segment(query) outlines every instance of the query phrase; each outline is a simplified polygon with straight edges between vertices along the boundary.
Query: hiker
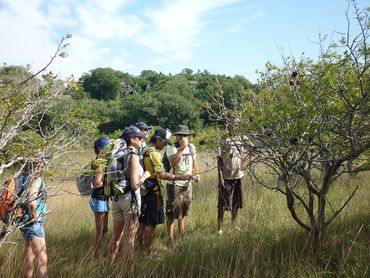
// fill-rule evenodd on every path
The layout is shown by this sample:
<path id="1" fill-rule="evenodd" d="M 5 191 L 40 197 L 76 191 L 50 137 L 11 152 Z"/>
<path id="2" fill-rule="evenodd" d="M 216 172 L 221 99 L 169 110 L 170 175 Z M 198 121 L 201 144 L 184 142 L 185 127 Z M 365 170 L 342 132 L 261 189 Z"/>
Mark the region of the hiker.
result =
<path id="1" fill-rule="evenodd" d="M 160 180 L 181 180 L 190 181 L 192 178 L 192 174 L 173 174 L 165 172 L 162 162 L 162 156 L 159 151 L 165 149 L 163 147 L 172 145 L 169 139 L 171 135 L 169 131 L 163 128 L 159 128 L 154 133 L 149 142 L 148 146 L 144 148 L 142 152 L 144 169 L 150 172 L 151 176 L 144 182 L 144 189 L 141 190 L 142 196 L 141 214 L 139 218 L 142 234 L 140 238 L 139 238 L 141 246 L 146 255 L 151 255 L 152 250 L 152 246 L 156 225 L 164 223 L 163 193 L 163 186 Z"/>
<path id="2" fill-rule="evenodd" d="M 134 251 L 134 246 L 135 234 L 137 229 L 139 210 L 136 200 L 135 190 L 139 189 L 144 182 L 151 174 L 147 171 L 144 172 L 142 167 L 139 162 L 138 148 L 141 146 L 145 134 L 133 125 L 125 128 L 121 136 L 127 142 L 127 153 L 123 155 L 123 157 L 117 159 L 117 172 L 115 180 L 112 181 L 112 186 L 120 186 L 122 191 L 121 193 L 115 193 L 112 199 L 113 233 L 112 240 L 110 241 L 108 253 L 108 261 L 112 264 L 117 254 L 122 234 L 124 238 L 124 259 L 128 272 L 133 271 Z"/>
<path id="3" fill-rule="evenodd" d="M 47 268 L 47 255 L 45 235 L 44 225 L 46 218 L 46 186 L 41 176 L 44 168 L 47 162 L 47 158 L 43 152 L 37 151 L 35 157 L 29 161 L 23 174 L 23 188 L 26 190 L 21 194 L 25 193 L 27 202 L 24 208 L 22 220 L 24 224 L 20 229 L 25 242 L 25 255 L 22 272 L 22 277 L 33 277 L 34 268 L 33 267 L 34 260 L 36 259 L 36 277 L 48 277 Z"/>
<path id="4" fill-rule="evenodd" d="M 231 217 L 233 226 L 236 227 L 236 220 L 238 209 L 243 208 L 244 188 L 244 183 L 243 158 L 242 159 L 243 151 L 243 146 L 242 141 L 238 136 L 230 136 L 224 140 L 220 140 L 218 162 L 218 177 L 219 181 L 218 186 L 219 191 L 218 198 L 218 234 L 223 236 L 222 224 L 225 211 L 231 211 Z"/>
<path id="5" fill-rule="evenodd" d="M 142 147 L 145 147 L 146 145 L 146 140 L 148 139 L 148 135 L 149 131 L 153 128 L 150 126 L 149 126 L 143 122 L 137 122 L 139 123 L 135 123 L 135 126 L 139 129 L 140 129 L 141 132 L 145 133 L 145 135 L 143 139 Z"/>
<path id="6" fill-rule="evenodd" d="M 92 162 L 92 169 L 94 172 L 93 185 L 93 189 L 91 194 L 90 203 L 91 210 L 93 211 L 95 219 L 95 234 L 93 248 L 94 257 L 99 257 L 101 249 L 101 242 L 103 237 L 106 233 L 108 229 L 108 210 L 109 212 L 108 198 L 105 196 L 104 191 L 103 183 L 106 178 L 107 166 L 107 160 L 105 157 L 103 150 L 109 142 L 109 138 L 104 137 L 99 139 L 94 142 L 94 150 L 96 157 Z"/>
<path id="7" fill-rule="evenodd" d="M 192 181 L 187 180 L 183 181 L 178 180 L 166 184 L 167 196 L 166 206 L 167 230 L 170 245 L 175 248 L 174 231 L 174 218 L 178 219 L 178 229 L 180 238 L 184 235 L 185 227 L 185 218 L 188 214 L 191 206 L 192 196 Z M 189 135 L 193 134 L 186 125 L 178 125 L 174 134 L 176 137 L 176 143 L 172 146 L 167 146 L 165 155 L 168 157 L 171 167 L 169 172 L 174 175 L 183 175 L 188 174 L 192 175 L 194 181 L 199 182 L 200 178 L 197 173 L 198 169 L 196 162 L 196 154 L 194 145 L 189 142 Z"/>

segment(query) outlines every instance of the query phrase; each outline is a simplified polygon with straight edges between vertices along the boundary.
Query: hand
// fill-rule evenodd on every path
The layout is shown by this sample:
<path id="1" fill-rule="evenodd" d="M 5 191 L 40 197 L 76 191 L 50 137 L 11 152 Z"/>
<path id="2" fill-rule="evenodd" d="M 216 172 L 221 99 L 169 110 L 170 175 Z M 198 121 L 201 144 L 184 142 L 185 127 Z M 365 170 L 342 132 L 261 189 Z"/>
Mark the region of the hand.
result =
<path id="1" fill-rule="evenodd" d="M 191 174 L 185 174 L 187 175 L 183 175 L 183 179 L 189 181 L 191 181 L 193 179 L 193 175 Z"/>
<path id="2" fill-rule="evenodd" d="M 143 175 L 142 176 L 143 179 L 145 180 L 151 176 L 150 172 L 149 171 L 145 171 Z"/>
<path id="3" fill-rule="evenodd" d="M 200 180 L 200 175 L 196 174 L 198 175 L 194 175 L 193 177 L 193 179 L 195 182 L 199 182 Z"/>
<path id="4" fill-rule="evenodd" d="M 180 148 L 185 149 L 188 145 L 189 144 L 188 137 L 182 137 L 182 138 L 179 143 L 180 147 Z"/>

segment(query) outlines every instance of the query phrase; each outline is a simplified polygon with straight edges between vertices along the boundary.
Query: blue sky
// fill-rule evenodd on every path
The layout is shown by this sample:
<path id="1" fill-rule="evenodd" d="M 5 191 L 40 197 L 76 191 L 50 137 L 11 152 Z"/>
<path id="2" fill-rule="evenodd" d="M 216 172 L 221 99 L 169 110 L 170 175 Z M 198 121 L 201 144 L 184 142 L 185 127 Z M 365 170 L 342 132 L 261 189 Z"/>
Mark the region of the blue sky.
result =
<path id="1" fill-rule="evenodd" d="M 67 52 L 68 58 L 58 58 L 50 69 L 64 78 L 73 75 L 76 79 L 83 73 L 98 67 L 109 67 L 136 75 L 147 69 L 175 74 L 186 68 L 233 76 L 237 74 L 244 76 L 253 82 L 257 80 L 256 69 L 263 70 L 266 62 L 281 63 L 281 54 L 291 54 L 297 57 L 303 52 L 314 59 L 319 54 L 318 33 L 333 35 L 334 31 L 346 31 L 345 11 L 347 7 L 347 0 L 273 0 L 269 1 L 245 0 L 105 0 L 0 0 L 0 62 L 15 65 L 31 65 L 33 72 L 41 69 L 48 61 L 54 52 L 58 41 L 67 33 L 73 34 Z M 367 1 L 359 0 L 357 5 L 362 8 L 368 6 Z"/>

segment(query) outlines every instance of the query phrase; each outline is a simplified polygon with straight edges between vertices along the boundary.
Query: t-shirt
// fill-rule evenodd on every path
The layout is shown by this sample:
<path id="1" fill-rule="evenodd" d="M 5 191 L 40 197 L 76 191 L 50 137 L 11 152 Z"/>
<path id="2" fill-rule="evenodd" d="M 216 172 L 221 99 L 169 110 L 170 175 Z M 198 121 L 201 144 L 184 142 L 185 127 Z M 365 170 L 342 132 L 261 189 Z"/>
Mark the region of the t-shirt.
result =
<path id="1" fill-rule="evenodd" d="M 243 151 L 244 151 L 242 142 L 241 142 L 240 138 L 237 137 L 233 138 L 229 138 L 220 141 L 219 150 L 219 155 L 222 159 L 222 163 L 221 168 L 224 179 L 239 179 L 244 176 L 244 172 L 242 168 L 242 164 L 241 159 Z"/>
<path id="2" fill-rule="evenodd" d="M 156 184 L 153 188 L 154 191 L 158 190 L 158 185 L 161 187 L 160 190 L 162 189 L 162 186 L 160 178 L 159 179 L 158 173 L 159 173 L 164 171 L 164 167 L 162 161 L 162 156 L 154 147 L 148 146 L 142 150 L 143 160 L 143 162 L 145 170 L 149 171 L 151 175 L 149 179 L 153 180 L 157 183 Z M 146 189 L 142 189 L 142 195 L 146 195 L 147 191 Z"/>
<path id="3" fill-rule="evenodd" d="M 173 174 L 179 175 L 192 174 L 193 161 L 196 157 L 196 153 L 194 145 L 193 145 L 189 143 L 190 144 L 186 147 L 182 153 L 182 157 L 179 162 L 175 167 L 171 167 L 170 173 Z M 166 153 L 169 159 L 171 155 L 177 154 L 177 150 L 176 146 L 169 146 L 169 144 L 166 148 Z M 178 186 L 189 186 L 191 183 L 191 181 L 183 181 L 177 180 L 173 183 Z M 192 151 L 190 149 L 189 145 L 191 145 Z"/>

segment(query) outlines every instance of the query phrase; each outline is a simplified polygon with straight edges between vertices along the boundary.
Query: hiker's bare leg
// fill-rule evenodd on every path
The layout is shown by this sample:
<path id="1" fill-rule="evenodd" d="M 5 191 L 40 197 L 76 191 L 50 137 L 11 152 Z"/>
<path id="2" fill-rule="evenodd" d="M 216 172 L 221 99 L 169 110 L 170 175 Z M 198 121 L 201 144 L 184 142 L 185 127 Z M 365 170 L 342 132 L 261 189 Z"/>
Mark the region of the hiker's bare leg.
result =
<path id="1" fill-rule="evenodd" d="M 46 243 L 45 238 L 38 237 L 36 236 L 30 243 L 32 250 L 33 254 L 35 255 L 36 261 L 36 277 L 40 278 L 44 278 L 48 277 L 47 268 L 47 260 Z"/>
<path id="2" fill-rule="evenodd" d="M 145 249 L 146 255 L 150 255 L 152 251 L 152 246 L 154 237 L 155 227 L 155 226 L 146 225 L 145 228 Z"/>
<path id="3" fill-rule="evenodd" d="M 166 222 L 167 224 L 167 233 L 170 240 L 174 240 L 174 219 L 167 218 Z"/>
<path id="4" fill-rule="evenodd" d="M 145 251 L 145 224 L 141 223 L 139 223 L 139 225 L 136 235 L 137 238 L 139 243 L 140 250 Z"/>
<path id="5" fill-rule="evenodd" d="M 224 215 L 224 210 L 220 205 L 218 208 L 218 215 L 217 219 L 218 225 L 218 231 L 221 231 L 222 230 L 222 226 Z"/>
<path id="6" fill-rule="evenodd" d="M 118 252 L 118 249 L 122 235 L 123 230 L 124 226 L 124 220 L 114 220 L 113 223 L 113 235 L 111 240 L 109 244 L 108 255 L 108 262 L 112 264 Z"/>
<path id="7" fill-rule="evenodd" d="M 107 212 L 105 212 L 104 215 L 104 224 L 102 234 L 103 237 L 107 232 L 108 230 L 108 219 L 109 215 L 108 217 L 109 213 Z"/>
<path id="8" fill-rule="evenodd" d="M 31 241 L 27 241 L 26 239 L 25 244 L 25 255 L 22 272 L 22 277 L 27 278 L 32 277 L 33 271 L 33 262 L 35 258 L 35 256 L 32 250 L 31 243 Z"/>
<path id="9" fill-rule="evenodd" d="M 124 261 L 125 261 L 128 272 L 132 272 L 133 268 L 134 254 L 134 249 L 135 235 L 137 230 L 138 224 L 138 220 L 136 216 L 134 219 L 130 216 L 125 219 L 124 232 Z"/>
<path id="10" fill-rule="evenodd" d="M 231 214 L 232 218 L 232 221 L 233 227 L 237 227 L 236 222 L 237 215 L 238 209 L 239 208 L 233 208 L 231 213 L 232 215 Z"/>
<path id="11" fill-rule="evenodd" d="M 104 212 L 96 212 L 98 213 L 94 213 L 95 217 L 96 232 L 95 234 L 93 251 L 94 249 L 94 257 L 99 257 L 101 249 L 101 243 L 103 236 L 106 232 L 107 228 L 107 216 L 108 214 Z"/>
<path id="12" fill-rule="evenodd" d="M 178 220 L 178 225 L 179 235 L 180 237 L 184 235 L 185 229 L 185 217 L 184 215 L 181 219 L 180 216 Z"/>

